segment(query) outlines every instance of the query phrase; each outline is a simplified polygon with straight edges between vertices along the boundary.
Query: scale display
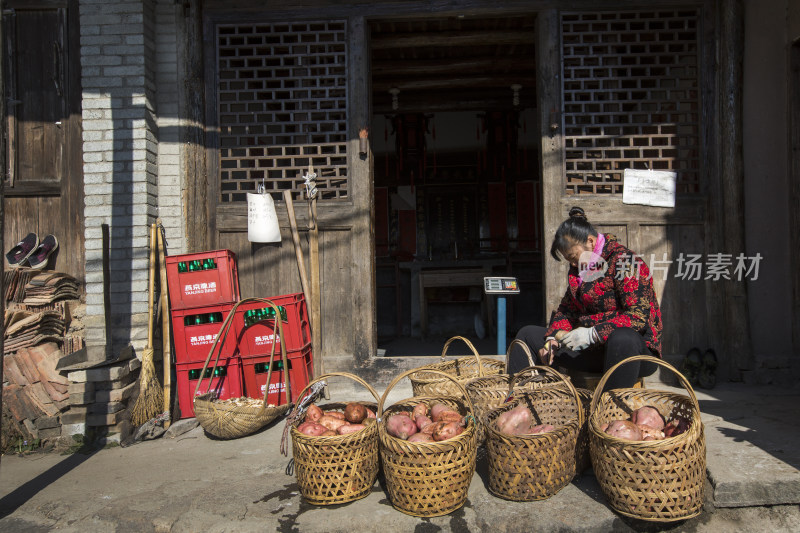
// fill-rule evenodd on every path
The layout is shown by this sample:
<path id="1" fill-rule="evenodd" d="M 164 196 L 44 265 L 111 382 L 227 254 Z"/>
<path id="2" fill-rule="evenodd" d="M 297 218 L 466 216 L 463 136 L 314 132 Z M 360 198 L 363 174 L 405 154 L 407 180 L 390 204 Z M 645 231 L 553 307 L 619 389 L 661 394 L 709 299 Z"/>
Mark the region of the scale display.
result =
<path id="1" fill-rule="evenodd" d="M 486 294 L 519 294 L 520 290 L 517 281 L 516 277 L 484 277 L 484 290 Z"/>

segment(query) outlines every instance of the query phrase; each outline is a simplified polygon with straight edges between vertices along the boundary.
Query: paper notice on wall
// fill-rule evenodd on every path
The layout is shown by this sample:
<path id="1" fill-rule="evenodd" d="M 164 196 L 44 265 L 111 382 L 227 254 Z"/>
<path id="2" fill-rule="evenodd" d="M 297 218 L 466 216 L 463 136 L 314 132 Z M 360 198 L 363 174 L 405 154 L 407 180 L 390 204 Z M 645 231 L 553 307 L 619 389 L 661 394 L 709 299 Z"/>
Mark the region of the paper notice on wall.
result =
<path id="1" fill-rule="evenodd" d="M 272 197 L 268 194 L 259 194 L 247 193 L 248 209 L 248 240 L 252 242 L 265 243 L 281 241 L 280 230 Z"/>
<path id="2" fill-rule="evenodd" d="M 661 171 L 625 169 L 624 173 L 623 196 L 622 201 L 626 204 L 636 204 L 663 207 L 675 207 L 677 173 L 672 171 Z"/>

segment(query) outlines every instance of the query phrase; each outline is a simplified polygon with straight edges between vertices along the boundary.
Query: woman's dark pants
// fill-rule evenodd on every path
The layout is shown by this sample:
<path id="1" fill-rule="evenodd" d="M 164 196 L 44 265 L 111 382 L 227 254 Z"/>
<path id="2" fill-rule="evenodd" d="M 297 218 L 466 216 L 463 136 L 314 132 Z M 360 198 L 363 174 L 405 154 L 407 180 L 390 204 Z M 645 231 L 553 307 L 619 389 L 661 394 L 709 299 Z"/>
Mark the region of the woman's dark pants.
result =
<path id="1" fill-rule="evenodd" d="M 552 365 L 554 368 L 563 367 L 569 370 L 598 373 L 603 373 L 622 360 L 635 355 L 654 355 L 646 345 L 642 335 L 631 328 L 622 327 L 614 330 L 608 338 L 605 344 L 593 346 L 578 352 L 563 347 L 556 351 Z M 656 369 L 655 363 L 636 361 L 620 366 L 609 378 L 605 390 L 632 387 L 640 377 L 652 374 Z M 530 347 L 535 364 L 542 364 L 538 359 L 538 352 L 544 345 L 546 328 L 532 325 L 523 327 L 515 338 L 521 340 Z M 525 351 L 518 346 L 514 346 L 509 357 L 509 373 L 513 374 L 529 365 Z"/>

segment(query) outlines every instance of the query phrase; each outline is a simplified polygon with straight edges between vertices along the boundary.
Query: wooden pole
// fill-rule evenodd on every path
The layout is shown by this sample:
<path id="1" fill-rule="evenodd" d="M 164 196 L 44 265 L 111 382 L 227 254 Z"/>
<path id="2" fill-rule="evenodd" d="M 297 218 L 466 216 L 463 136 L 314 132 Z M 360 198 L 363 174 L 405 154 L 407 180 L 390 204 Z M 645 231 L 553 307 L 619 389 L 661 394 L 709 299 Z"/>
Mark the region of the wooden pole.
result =
<path id="1" fill-rule="evenodd" d="M 6 176 L 6 127 L 0 127 L 0 249 L 5 250 L 4 239 L 5 222 L 4 215 L 4 187 Z M 6 104 L 4 87 L 5 81 L 3 77 L 3 69 L 0 67 L 0 124 L 6 124 Z M 4 1 L 0 0 L 0 57 L 5 57 L 5 37 L 2 30 L 3 26 L 3 17 L 2 12 L 4 5 Z M 3 364 L 0 364 L 0 413 L 2 413 L 3 405 L 2 399 L 4 375 Z M 4 335 L 0 335 L 0 357 L 3 357 L 4 349 Z M 4 317 L 5 297 L 0 298 L 0 312 Z M 0 294 L 5 295 L 5 287 L 0 277 Z M 0 416 L 0 432 L 2 432 L 2 416 Z"/>
<path id="2" fill-rule="evenodd" d="M 171 375 L 172 371 L 171 352 L 171 337 L 169 300 L 167 274 L 165 260 L 165 246 L 162 223 L 160 218 L 156 221 L 158 236 L 158 256 L 160 276 L 161 304 L 162 332 L 163 383 L 164 412 L 169 413 L 170 417 L 165 422 L 165 428 L 169 427 L 171 420 Z"/>
<path id="3" fill-rule="evenodd" d="M 321 320 L 321 293 L 319 251 L 319 234 L 317 218 L 317 199 L 315 195 L 310 201 L 309 206 L 309 256 L 311 272 L 311 300 L 310 304 L 311 314 L 310 320 L 312 325 L 312 345 L 314 377 L 324 374 L 324 367 L 321 352 L 322 329 Z"/>
<path id="4" fill-rule="evenodd" d="M 306 305 L 310 305 L 310 292 L 308 278 L 306 272 L 302 248 L 300 242 L 298 228 L 291 195 L 291 191 L 285 190 L 283 194 L 284 199 L 287 210 L 296 256 L 302 289 L 306 301 Z M 311 325 L 313 337 L 313 330 L 316 326 L 312 321 Z"/>

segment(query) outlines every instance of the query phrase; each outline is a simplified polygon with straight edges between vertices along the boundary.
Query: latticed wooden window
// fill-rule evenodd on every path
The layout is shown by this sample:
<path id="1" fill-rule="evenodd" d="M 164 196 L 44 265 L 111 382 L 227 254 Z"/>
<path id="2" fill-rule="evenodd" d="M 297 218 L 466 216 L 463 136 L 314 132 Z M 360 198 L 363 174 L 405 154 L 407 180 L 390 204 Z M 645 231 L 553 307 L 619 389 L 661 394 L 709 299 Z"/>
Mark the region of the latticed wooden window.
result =
<path id="1" fill-rule="evenodd" d="M 677 9 L 639 12 L 563 13 L 562 18 L 562 46 L 564 66 L 564 123 L 566 194 L 617 194 L 622 192 L 624 168 L 670 170 L 677 172 L 677 192 L 700 193 L 700 153 L 699 16 L 697 10 Z"/>
<path id="2" fill-rule="evenodd" d="M 247 192 L 255 192 L 259 184 L 264 183 L 268 192 L 280 193 L 284 190 L 302 190 L 303 176 L 311 163 L 317 175 L 317 187 L 323 199 L 339 199 L 348 197 L 346 144 L 347 110 L 346 21 L 315 22 L 253 23 L 223 24 L 217 26 L 218 98 L 220 202 L 245 201 Z"/>

